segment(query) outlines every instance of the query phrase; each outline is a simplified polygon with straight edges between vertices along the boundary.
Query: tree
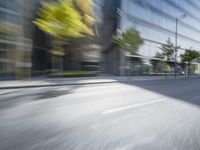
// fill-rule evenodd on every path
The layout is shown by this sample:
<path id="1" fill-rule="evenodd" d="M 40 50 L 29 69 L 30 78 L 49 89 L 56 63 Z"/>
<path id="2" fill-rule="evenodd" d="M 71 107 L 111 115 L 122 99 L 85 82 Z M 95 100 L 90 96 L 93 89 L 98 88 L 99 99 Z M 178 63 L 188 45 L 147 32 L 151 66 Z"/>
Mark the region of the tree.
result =
<path id="1" fill-rule="evenodd" d="M 168 61 L 173 60 L 174 60 L 174 52 L 175 48 L 173 44 L 171 42 L 169 38 L 164 45 L 163 43 L 160 48 L 162 50 L 162 54 L 160 55 L 164 56 L 162 57 Z"/>
<path id="2" fill-rule="evenodd" d="M 93 0 L 74 0 L 74 2 L 75 6 L 81 15 L 82 16 L 82 20 L 87 26 L 90 30 L 89 29 L 90 35 L 93 35 L 93 31 L 91 29 L 95 23 L 95 20 L 93 16 Z"/>
<path id="3" fill-rule="evenodd" d="M 161 45 L 160 50 L 162 50 L 162 52 L 161 53 L 157 52 L 153 59 L 151 61 L 152 67 L 153 65 L 153 70 L 156 72 L 167 72 L 171 69 L 169 69 L 171 65 L 170 61 L 174 61 L 174 52 L 175 48 L 173 44 L 173 42 L 172 44 L 169 38 L 165 43 Z M 165 60 L 168 62 L 163 61 Z"/>
<path id="4" fill-rule="evenodd" d="M 165 73 L 169 72 L 170 68 L 168 64 L 167 66 L 167 63 L 163 61 L 158 61 L 160 62 L 156 63 L 154 67 L 155 71 L 155 72 L 160 73 Z"/>
<path id="5" fill-rule="evenodd" d="M 130 29 L 129 29 L 124 33 L 122 33 L 122 37 L 114 37 L 114 42 L 118 45 L 119 45 L 121 49 L 129 52 L 133 54 L 137 54 L 139 47 L 143 44 L 143 40 L 140 36 L 139 32 L 136 30 L 132 28 Z"/>
<path id="6" fill-rule="evenodd" d="M 198 69 L 198 65 L 196 64 L 191 64 L 191 68 L 190 66 L 191 69 L 190 69 L 192 73 L 196 73 L 196 72 Z"/>
<path id="7" fill-rule="evenodd" d="M 87 24 L 86 23 L 84 15 L 87 14 L 80 8 L 82 7 L 75 4 L 75 0 L 62 0 L 56 1 L 56 2 L 52 0 L 53 1 L 42 2 L 41 4 L 41 8 L 38 13 L 38 17 L 34 22 L 39 28 L 51 36 L 53 41 L 53 48 L 51 52 L 53 55 L 52 60 L 53 58 L 52 64 L 53 69 L 56 69 L 63 70 L 63 59 L 65 55 L 66 50 L 66 46 L 74 39 L 77 39 L 85 37 L 87 35 L 92 35 L 92 28 Z"/>
<path id="8" fill-rule="evenodd" d="M 161 53 L 157 52 L 153 59 L 151 59 L 151 62 L 154 72 L 159 73 L 164 73 L 169 72 L 170 68 L 168 64 L 164 61 L 164 55 Z"/>
<path id="9" fill-rule="evenodd" d="M 186 49 L 184 54 L 182 54 L 180 55 L 181 59 L 182 64 L 183 63 L 187 63 L 188 69 L 191 65 L 191 62 L 196 60 L 200 57 L 200 53 L 196 51 L 191 48 L 187 49 Z M 189 76 L 189 71 L 188 74 Z"/>
<path id="10" fill-rule="evenodd" d="M 59 56 L 63 56 L 65 55 L 63 47 L 70 39 L 75 38 L 83 37 L 85 33 L 91 34 L 90 28 L 81 20 L 83 19 L 81 15 L 76 9 L 72 1 L 73 0 L 61 0 L 58 2 L 51 1 L 49 2 L 42 2 L 42 7 L 39 12 L 38 15 L 39 16 L 34 22 L 39 28 L 47 33 L 53 37 L 54 43 L 54 48 L 52 52 L 54 54 Z"/>
<path id="11" fill-rule="evenodd" d="M 186 49 L 184 54 L 179 55 L 181 56 L 181 61 L 185 63 L 186 62 L 189 64 L 191 64 L 191 62 L 200 57 L 200 56 L 199 52 L 198 52 L 194 50 L 191 49 L 193 48 L 188 48 L 190 49 Z"/>
<path id="12" fill-rule="evenodd" d="M 157 52 L 154 58 L 160 59 L 164 59 L 164 57 L 165 57 L 163 53 L 161 53 Z"/>

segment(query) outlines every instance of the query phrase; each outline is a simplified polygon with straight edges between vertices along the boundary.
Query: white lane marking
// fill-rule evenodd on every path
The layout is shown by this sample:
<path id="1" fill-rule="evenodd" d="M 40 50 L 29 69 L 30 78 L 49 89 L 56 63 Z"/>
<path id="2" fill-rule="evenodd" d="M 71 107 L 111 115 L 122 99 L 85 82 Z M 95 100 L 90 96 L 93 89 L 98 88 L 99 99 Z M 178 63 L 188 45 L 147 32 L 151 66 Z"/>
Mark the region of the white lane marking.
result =
<path id="1" fill-rule="evenodd" d="M 157 103 L 162 102 L 165 100 L 162 99 L 158 100 L 147 102 L 136 104 L 123 107 L 116 108 L 107 110 L 101 113 L 103 114 L 107 114 L 116 112 L 125 110 L 133 108 L 135 108 L 143 106 Z"/>

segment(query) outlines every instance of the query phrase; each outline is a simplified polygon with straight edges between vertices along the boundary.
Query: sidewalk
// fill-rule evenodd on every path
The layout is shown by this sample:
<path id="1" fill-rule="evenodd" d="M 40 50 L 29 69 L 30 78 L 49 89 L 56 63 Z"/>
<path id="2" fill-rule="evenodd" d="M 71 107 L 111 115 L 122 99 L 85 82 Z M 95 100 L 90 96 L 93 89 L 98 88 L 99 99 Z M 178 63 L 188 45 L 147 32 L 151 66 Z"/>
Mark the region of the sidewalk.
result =
<path id="1" fill-rule="evenodd" d="M 75 78 L 50 78 L 38 79 L 20 80 L 4 81 L 0 81 L 0 89 L 8 89 L 27 88 L 45 87 L 50 86 L 55 86 L 74 85 L 95 84 L 111 83 L 120 82 L 129 82 L 138 81 L 165 80 L 170 80 L 174 79 L 175 80 L 179 79 L 183 79 L 200 78 L 200 76 L 193 76 L 187 77 L 183 76 L 179 76 L 176 78 L 175 78 L 172 76 L 167 76 L 169 77 L 163 76 L 128 76 L 130 77 L 125 76 L 125 77 L 110 76 L 108 77 L 93 77 Z"/>

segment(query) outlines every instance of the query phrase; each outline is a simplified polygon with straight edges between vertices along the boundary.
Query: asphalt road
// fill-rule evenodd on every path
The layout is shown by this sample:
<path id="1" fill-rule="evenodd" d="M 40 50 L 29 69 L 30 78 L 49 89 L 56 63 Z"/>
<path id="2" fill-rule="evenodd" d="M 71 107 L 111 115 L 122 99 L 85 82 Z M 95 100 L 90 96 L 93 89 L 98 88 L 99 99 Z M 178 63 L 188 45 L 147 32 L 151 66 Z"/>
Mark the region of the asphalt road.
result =
<path id="1" fill-rule="evenodd" d="M 186 80 L 171 80 L 143 81 L 128 83 L 113 83 L 92 85 L 53 87 L 20 89 L 4 90 L 0 90 L 0 150 L 200 150 L 200 79 L 188 79 Z"/>

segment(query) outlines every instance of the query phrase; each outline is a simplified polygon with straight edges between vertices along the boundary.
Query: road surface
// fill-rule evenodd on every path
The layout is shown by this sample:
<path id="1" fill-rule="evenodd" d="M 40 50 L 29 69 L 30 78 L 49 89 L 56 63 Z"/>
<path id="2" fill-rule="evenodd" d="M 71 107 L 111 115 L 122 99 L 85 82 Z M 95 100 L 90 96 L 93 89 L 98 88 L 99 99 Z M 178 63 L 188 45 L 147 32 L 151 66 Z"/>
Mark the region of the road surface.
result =
<path id="1" fill-rule="evenodd" d="M 0 150 L 200 150 L 200 79 L 187 79 L 185 80 L 167 80 L 147 81 L 112 83 L 91 85 L 52 87 L 18 89 L 0 90 Z"/>

